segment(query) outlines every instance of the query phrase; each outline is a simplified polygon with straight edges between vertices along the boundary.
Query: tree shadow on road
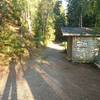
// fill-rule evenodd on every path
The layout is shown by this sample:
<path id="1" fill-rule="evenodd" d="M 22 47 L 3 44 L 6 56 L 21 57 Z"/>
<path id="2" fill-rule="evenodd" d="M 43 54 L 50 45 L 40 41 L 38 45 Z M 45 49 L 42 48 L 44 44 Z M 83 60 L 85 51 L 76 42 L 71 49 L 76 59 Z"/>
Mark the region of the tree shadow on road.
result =
<path id="1" fill-rule="evenodd" d="M 36 71 L 36 69 L 38 65 L 36 65 L 36 62 L 32 59 L 28 59 L 28 60 L 25 64 L 21 63 L 22 69 L 24 74 L 24 78 L 25 78 L 30 88 L 32 95 L 33 95 L 33 99 L 31 100 L 61 100 L 60 96 L 56 95 L 58 94 L 56 93 L 55 92 L 48 84 L 43 78 L 40 73 Z"/>
<path id="2" fill-rule="evenodd" d="M 15 59 L 12 59 L 9 63 L 9 72 L 7 80 L 4 91 L 3 95 L 1 100 L 10 100 L 8 99 L 13 100 L 17 100 L 17 93 L 16 80 L 16 70 L 15 69 L 16 63 Z"/>

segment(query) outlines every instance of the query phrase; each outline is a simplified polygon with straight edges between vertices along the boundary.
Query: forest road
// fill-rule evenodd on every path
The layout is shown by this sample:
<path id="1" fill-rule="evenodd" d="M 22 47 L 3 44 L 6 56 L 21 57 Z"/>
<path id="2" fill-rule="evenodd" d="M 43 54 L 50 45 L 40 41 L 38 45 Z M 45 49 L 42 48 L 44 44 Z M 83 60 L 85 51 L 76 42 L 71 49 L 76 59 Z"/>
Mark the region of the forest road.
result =
<path id="1" fill-rule="evenodd" d="M 94 65 L 88 64 L 80 64 L 69 62 L 65 59 L 67 55 L 62 52 L 63 48 L 59 45 L 61 44 L 50 44 L 46 49 L 41 51 L 41 53 L 35 57 L 33 57 L 24 62 L 24 61 L 17 65 L 9 63 L 8 74 L 6 75 L 2 75 L 2 77 L 0 73 L 0 100 L 100 100 L 100 69 L 96 68 Z"/>

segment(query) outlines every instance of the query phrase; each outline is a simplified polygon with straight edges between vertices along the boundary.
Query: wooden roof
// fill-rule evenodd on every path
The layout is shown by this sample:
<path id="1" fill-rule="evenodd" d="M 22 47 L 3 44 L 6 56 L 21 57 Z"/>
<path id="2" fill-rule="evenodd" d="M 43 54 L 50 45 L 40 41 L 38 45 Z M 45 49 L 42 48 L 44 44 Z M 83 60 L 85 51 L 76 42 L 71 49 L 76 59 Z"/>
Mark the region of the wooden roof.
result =
<path id="1" fill-rule="evenodd" d="M 64 36 L 99 36 L 100 38 L 100 34 L 95 34 L 93 33 L 93 29 L 88 28 L 84 28 L 83 26 L 83 28 L 73 27 L 62 27 L 61 29 L 63 37 Z"/>

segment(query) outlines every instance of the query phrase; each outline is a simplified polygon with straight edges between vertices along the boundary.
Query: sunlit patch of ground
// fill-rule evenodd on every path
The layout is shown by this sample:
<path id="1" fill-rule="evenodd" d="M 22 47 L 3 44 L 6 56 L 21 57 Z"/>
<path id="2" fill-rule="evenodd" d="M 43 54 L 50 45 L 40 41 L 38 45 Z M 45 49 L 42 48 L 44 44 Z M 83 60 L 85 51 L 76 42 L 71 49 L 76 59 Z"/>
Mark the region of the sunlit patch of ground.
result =
<path id="1" fill-rule="evenodd" d="M 0 100 L 1 100 L 1 98 L 3 94 L 4 89 L 6 82 L 8 74 L 7 76 L 7 74 L 5 75 L 0 76 L 1 80 L 0 78 Z"/>
<path id="2" fill-rule="evenodd" d="M 65 49 L 64 46 L 61 46 L 55 43 L 55 44 L 51 42 L 52 43 L 49 43 L 47 47 L 53 49 L 61 51 Z"/>
<path id="3" fill-rule="evenodd" d="M 63 57 L 64 57 L 64 54 L 60 52 L 57 51 L 62 50 L 64 48 L 56 44 L 49 44 L 48 48 L 44 49 L 46 50 L 40 49 L 34 49 L 32 58 L 29 58 L 27 53 L 23 55 L 23 60 L 15 65 L 10 65 L 6 67 L 2 67 L 1 65 L 0 69 L 2 73 L 6 72 L 6 74 L 1 74 L 0 72 L 0 100 L 100 100 L 100 80 L 99 75 L 100 77 L 100 71 L 92 66 L 90 65 L 78 64 L 76 65 L 66 61 Z M 2 68 L 6 69 L 2 72 Z M 8 67 L 11 66 L 13 67 Z"/>
<path id="4" fill-rule="evenodd" d="M 3 93 L 5 85 L 9 71 L 8 68 L 8 61 L 9 61 L 4 55 L 0 54 L 0 100 L 1 100 L 1 97 Z"/>
<path id="5" fill-rule="evenodd" d="M 15 71 L 14 73 L 10 71 L 9 66 L 10 68 L 9 61 L 10 63 L 10 58 L 6 58 L 3 54 L 0 54 L 0 100 L 7 100 L 5 99 L 12 100 L 10 99 L 15 100 L 35 100 L 34 97 L 34 96 L 31 92 L 30 88 L 25 78 L 24 79 L 24 75 L 23 69 L 25 70 L 27 70 L 27 66 L 23 66 L 25 67 L 22 69 L 22 67 L 20 63 L 20 60 L 19 62 L 17 58 L 16 60 L 16 64 L 17 62 L 16 66 L 13 66 Z M 29 58 L 30 60 L 28 52 L 26 50 L 24 54 L 23 54 L 21 62 L 24 64 L 22 65 L 24 65 L 28 62 Z M 41 54 L 43 49 L 34 49 L 33 54 L 33 56 L 32 54 L 34 60 L 37 58 L 35 57 L 40 57 L 40 53 Z M 10 76 L 11 73 L 15 74 L 15 78 L 14 75 Z M 15 88 L 14 90 L 13 88 L 14 87 L 16 88 L 16 90 L 15 92 Z M 12 99 L 12 95 L 14 94 L 14 96 Z M 43 63 L 46 63 L 44 60 Z M 12 84 L 14 85 L 12 88 L 12 85 Z M 28 66 L 30 66 L 29 64 Z M 16 85 L 15 83 L 16 81 Z M 16 92 L 17 91 L 17 94 Z M 13 92 L 15 93 L 12 93 Z"/>
<path id="6" fill-rule="evenodd" d="M 17 99 L 20 100 L 35 100 L 34 96 L 32 94 L 29 86 L 27 82 L 23 77 L 22 79 L 18 80 L 17 83 Z"/>
<path id="7" fill-rule="evenodd" d="M 0 54 L 0 81 L 2 80 L 3 76 L 7 74 L 8 72 L 9 59 L 6 57 L 4 56 L 6 55 Z M 0 83 L 1 83 L 2 82 L 0 82 Z"/>

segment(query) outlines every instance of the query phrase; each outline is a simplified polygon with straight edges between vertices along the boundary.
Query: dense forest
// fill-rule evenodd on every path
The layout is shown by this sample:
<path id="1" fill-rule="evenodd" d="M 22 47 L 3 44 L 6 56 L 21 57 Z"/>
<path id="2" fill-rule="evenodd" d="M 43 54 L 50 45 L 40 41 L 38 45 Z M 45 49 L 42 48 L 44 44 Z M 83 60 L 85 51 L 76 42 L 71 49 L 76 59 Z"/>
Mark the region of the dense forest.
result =
<path id="1" fill-rule="evenodd" d="M 68 12 L 67 16 L 68 20 L 68 24 L 69 26 L 78 27 L 95 27 L 97 31 L 99 31 L 100 33 L 100 0 L 68 0 L 69 4 L 68 2 Z"/>
<path id="2" fill-rule="evenodd" d="M 69 3 L 65 5 L 68 6 L 68 9 L 64 9 L 62 5 L 62 1 L 58 0 L 0 0 L 0 53 L 2 53 L 8 56 L 18 56 L 22 55 L 25 51 L 26 50 L 30 53 L 34 48 L 38 48 L 42 46 L 46 46 L 47 45 L 49 41 L 53 41 L 56 39 L 58 39 L 61 34 L 61 27 L 69 26 L 72 27 L 91 27 L 95 28 L 96 31 L 100 32 L 100 0 L 67 0 L 65 1 Z"/>
<path id="3" fill-rule="evenodd" d="M 48 41 L 52 41 L 55 40 L 55 36 L 57 31 L 58 31 L 59 27 L 64 26 L 65 22 L 65 19 L 64 10 L 63 10 L 61 1 L 53 0 L 0 0 L 0 53 L 2 53 L 8 56 L 19 56 L 23 54 L 26 49 L 29 53 L 33 50 L 32 49 L 47 45 Z"/>

